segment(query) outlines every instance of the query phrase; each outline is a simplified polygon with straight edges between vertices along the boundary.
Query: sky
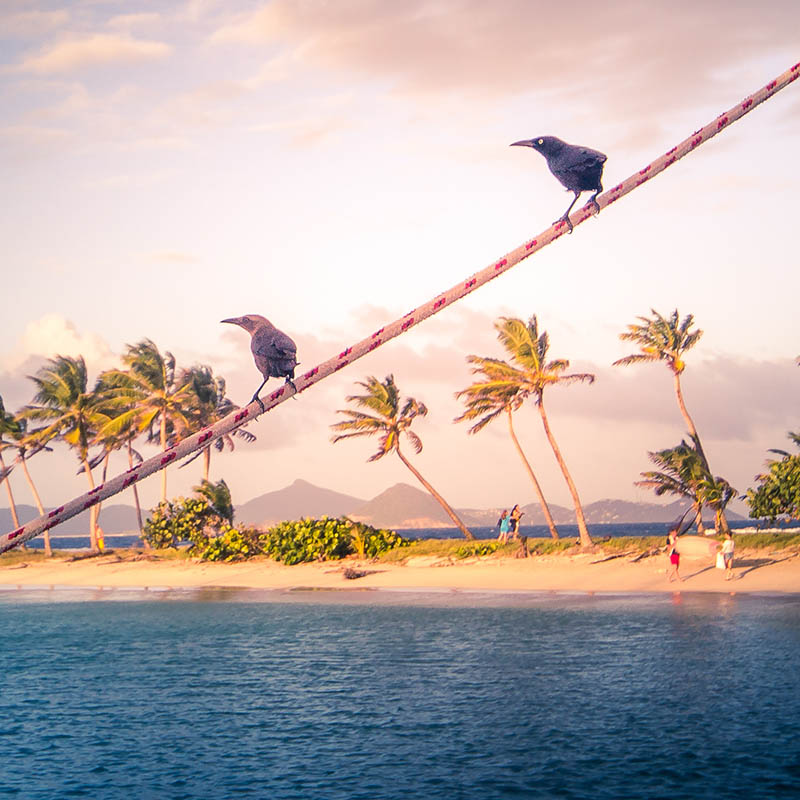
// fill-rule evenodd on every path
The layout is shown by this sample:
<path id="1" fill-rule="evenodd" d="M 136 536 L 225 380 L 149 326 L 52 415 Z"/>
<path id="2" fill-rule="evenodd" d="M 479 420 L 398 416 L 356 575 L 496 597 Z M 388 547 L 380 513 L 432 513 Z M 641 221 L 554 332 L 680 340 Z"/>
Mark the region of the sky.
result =
<path id="1" fill-rule="evenodd" d="M 226 379 L 229 397 L 244 405 L 260 381 L 245 332 L 219 320 L 248 313 L 263 314 L 295 340 L 304 372 L 497 259 L 549 226 L 571 200 L 535 151 L 507 146 L 520 139 L 550 134 L 606 153 L 605 186 L 617 184 L 800 60 L 800 7 L 796 0 L 544 3 L 537 0 L 409 0 L 400 4 L 376 0 L 181 0 L 177 2 L 3 0 L 0 4 L 0 175 L 4 191 L 0 395 L 13 412 L 32 400 L 31 375 L 55 355 L 84 355 L 92 381 L 145 336 L 186 366 L 202 362 Z M 800 290 L 794 209 L 800 177 L 800 80 L 650 182 L 474 294 L 257 420 L 249 428 L 258 440 L 212 458 L 211 479 L 226 479 L 238 504 L 301 479 L 366 500 L 411 475 L 394 456 L 367 464 L 375 443 L 361 438 L 332 444 L 330 426 L 365 377 L 393 374 L 401 392 L 425 403 L 430 412 L 414 426 L 425 447 L 414 463 L 452 505 L 475 508 L 530 503 L 536 498 L 501 420 L 474 436 L 452 420 L 464 410 L 454 393 L 471 383 L 466 355 L 504 357 L 493 324 L 501 316 L 536 318 L 549 335 L 551 357 L 569 359 L 571 371 L 596 373 L 595 384 L 554 387 L 544 394 L 551 424 L 584 503 L 609 498 L 651 502 L 653 494 L 634 486 L 652 451 L 676 445 L 686 435 L 668 369 L 662 364 L 612 368 L 612 362 L 634 351 L 618 334 L 652 310 L 693 315 L 704 336 L 686 358 L 684 393 L 714 471 L 744 492 L 798 422 L 800 330 L 796 305 Z M 569 506 L 569 496 L 532 405 L 514 415 L 519 437 L 550 501 Z M 60 445 L 29 465 L 46 505 L 60 504 L 86 490 L 74 453 Z M 201 476 L 200 461 L 169 472 L 169 494 L 188 493 Z M 159 477 L 140 485 L 145 504 L 158 501 Z M 11 477 L 18 502 L 33 502 L 20 475 Z"/>

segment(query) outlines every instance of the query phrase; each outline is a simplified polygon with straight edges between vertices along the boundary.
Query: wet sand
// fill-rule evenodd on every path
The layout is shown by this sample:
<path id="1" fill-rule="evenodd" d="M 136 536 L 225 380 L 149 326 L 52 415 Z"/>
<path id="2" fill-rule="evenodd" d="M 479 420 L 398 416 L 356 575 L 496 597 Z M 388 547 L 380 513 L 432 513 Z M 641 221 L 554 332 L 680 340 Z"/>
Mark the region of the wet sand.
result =
<path id="1" fill-rule="evenodd" d="M 505 592 L 666 593 L 677 592 L 800 593 L 800 553 L 756 551 L 737 554 L 733 580 L 725 580 L 724 570 L 715 569 L 712 557 L 683 558 L 680 569 L 682 582 L 668 581 L 666 559 L 662 554 L 633 562 L 630 555 L 603 561 L 603 554 L 569 554 L 522 559 L 485 557 L 456 561 L 431 557 L 410 558 L 406 564 L 369 563 L 350 560 L 288 566 L 265 560 L 231 563 L 208 563 L 180 560 L 129 560 L 112 554 L 72 561 L 61 559 L 0 567 L 0 587 L 76 587 L 157 589 L 244 588 L 267 590 L 312 589 L 372 589 L 432 591 L 447 590 Z M 347 579 L 345 570 L 367 573 L 354 579 Z"/>

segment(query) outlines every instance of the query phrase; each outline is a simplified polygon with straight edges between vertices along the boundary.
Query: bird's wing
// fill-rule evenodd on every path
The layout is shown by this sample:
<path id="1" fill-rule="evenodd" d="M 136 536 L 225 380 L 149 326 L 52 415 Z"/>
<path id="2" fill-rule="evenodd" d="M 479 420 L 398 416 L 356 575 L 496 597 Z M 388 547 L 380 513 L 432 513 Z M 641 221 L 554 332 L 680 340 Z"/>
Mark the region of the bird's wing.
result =
<path id="1" fill-rule="evenodd" d="M 575 146 L 561 153 L 551 166 L 551 171 L 564 185 L 571 189 L 581 188 L 593 188 L 593 184 L 599 182 L 602 171 L 603 165 L 607 158 L 605 154 L 589 148 Z"/>
<path id="2" fill-rule="evenodd" d="M 265 365 L 259 362 L 263 359 L 272 362 L 284 364 L 287 362 L 296 361 L 296 346 L 292 339 L 277 329 L 273 327 L 260 329 L 253 335 L 251 348 L 260 370 L 264 373 Z"/>

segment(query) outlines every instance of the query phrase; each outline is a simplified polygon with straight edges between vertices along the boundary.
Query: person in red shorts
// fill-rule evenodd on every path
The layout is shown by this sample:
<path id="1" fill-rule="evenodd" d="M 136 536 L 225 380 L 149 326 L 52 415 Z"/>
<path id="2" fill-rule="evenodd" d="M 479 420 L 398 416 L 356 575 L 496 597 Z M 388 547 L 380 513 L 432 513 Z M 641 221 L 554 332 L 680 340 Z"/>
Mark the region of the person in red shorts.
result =
<path id="1" fill-rule="evenodd" d="M 680 553 L 677 548 L 677 530 L 673 529 L 669 532 L 667 542 L 667 553 L 669 561 L 668 574 L 668 578 L 670 582 L 677 580 L 681 583 L 682 579 L 679 574 Z"/>

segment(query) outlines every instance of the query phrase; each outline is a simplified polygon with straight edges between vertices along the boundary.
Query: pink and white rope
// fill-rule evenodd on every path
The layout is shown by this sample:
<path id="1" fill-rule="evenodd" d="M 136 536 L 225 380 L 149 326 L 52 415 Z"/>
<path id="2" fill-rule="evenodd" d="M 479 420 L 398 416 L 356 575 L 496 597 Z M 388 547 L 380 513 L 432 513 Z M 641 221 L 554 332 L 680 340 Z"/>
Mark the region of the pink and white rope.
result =
<path id="1" fill-rule="evenodd" d="M 156 472 L 204 447 L 218 438 L 253 420 L 296 394 L 289 385 L 283 385 L 263 399 L 264 412 L 256 401 L 209 427 L 182 440 L 166 450 L 25 525 L 0 537 L 0 553 L 27 541 Z M 299 393 L 391 340 L 497 277 L 566 233 L 567 225 L 562 221 L 552 225 L 541 234 L 513 250 L 502 258 L 442 293 L 430 301 L 380 329 L 295 379 L 295 384 Z M 636 173 L 598 197 L 597 203 L 602 210 L 651 179 L 800 77 L 800 62 L 699 130 Z M 589 203 L 569 217 L 575 228 L 594 214 Z"/>

